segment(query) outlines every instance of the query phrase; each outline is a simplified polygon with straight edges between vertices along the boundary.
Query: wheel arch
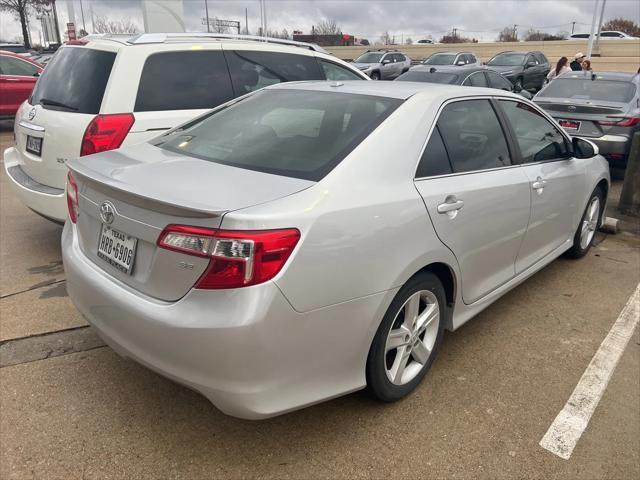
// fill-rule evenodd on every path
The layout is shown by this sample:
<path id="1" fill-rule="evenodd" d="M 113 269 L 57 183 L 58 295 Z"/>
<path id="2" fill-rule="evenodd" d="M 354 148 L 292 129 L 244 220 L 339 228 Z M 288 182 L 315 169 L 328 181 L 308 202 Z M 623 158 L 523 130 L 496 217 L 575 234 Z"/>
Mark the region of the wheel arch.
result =
<path id="1" fill-rule="evenodd" d="M 442 283 L 445 290 L 448 314 L 447 316 L 445 325 L 447 329 L 452 330 L 452 320 L 456 297 L 458 288 L 456 275 L 452 267 L 446 263 L 440 262 L 433 262 L 423 267 L 412 276 L 411 278 L 424 272 L 429 272 L 437 276 Z"/>
<path id="2" fill-rule="evenodd" d="M 608 197 L 609 187 L 609 182 L 603 178 L 595 186 L 594 190 L 599 188 L 602 191 L 604 203 L 600 213 L 600 217 L 599 222 L 601 226 L 603 222 L 605 217 L 605 211 Z"/>

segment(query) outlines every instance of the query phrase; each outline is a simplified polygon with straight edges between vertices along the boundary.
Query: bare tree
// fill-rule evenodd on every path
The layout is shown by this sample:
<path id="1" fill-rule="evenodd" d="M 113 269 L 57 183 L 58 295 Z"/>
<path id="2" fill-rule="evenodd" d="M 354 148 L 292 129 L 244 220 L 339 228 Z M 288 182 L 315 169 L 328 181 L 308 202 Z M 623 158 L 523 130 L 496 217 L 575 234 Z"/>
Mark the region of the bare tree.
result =
<path id="1" fill-rule="evenodd" d="M 385 31 L 380 37 L 380 42 L 385 45 L 388 45 L 392 43 L 392 39 L 391 36 L 388 31 Z"/>
<path id="2" fill-rule="evenodd" d="M 547 33 L 532 29 L 529 29 L 525 35 L 524 40 L 527 41 L 545 41 L 562 40 L 566 39 L 568 32 L 559 32 L 555 35 Z"/>
<path id="3" fill-rule="evenodd" d="M 631 36 L 640 36 L 640 25 L 631 20 L 627 20 L 622 18 L 616 18 L 608 20 L 602 27 L 602 30 L 611 30 L 620 31 L 625 33 Z"/>
<path id="4" fill-rule="evenodd" d="M 500 33 L 498 38 L 497 41 L 500 42 L 517 42 L 518 38 L 517 33 L 515 27 L 505 27 Z"/>
<path id="5" fill-rule="evenodd" d="M 55 2 L 55 0 L 0 0 L 0 11 L 4 11 L 13 15 L 15 19 L 20 21 L 22 30 L 22 40 L 26 49 L 31 48 L 31 44 L 27 25 L 29 16 L 32 10 L 39 12 L 44 11 L 48 5 Z"/>
<path id="6" fill-rule="evenodd" d="M 334 19 L 322 19 L 314 28 L 315 34 L 322 35 L 336 35 L 341 34 L 341 28 Z"/>
<path id="7" fill-rule="evenodd" d="M 409 37 L 405 40 L 405 44 L 408 45 L 412 45 L 413 43 L 413 41 L 411 37 Z"/>
<path id="8" fill-rule="evenodd" d="M 128 18 L 118 20 L 114 20 L 107 16 L 103 15 L 96 15 L 93 22 L 95 33 L 127 34 L 133 34 L 141 32 L 138 26 Z"/>

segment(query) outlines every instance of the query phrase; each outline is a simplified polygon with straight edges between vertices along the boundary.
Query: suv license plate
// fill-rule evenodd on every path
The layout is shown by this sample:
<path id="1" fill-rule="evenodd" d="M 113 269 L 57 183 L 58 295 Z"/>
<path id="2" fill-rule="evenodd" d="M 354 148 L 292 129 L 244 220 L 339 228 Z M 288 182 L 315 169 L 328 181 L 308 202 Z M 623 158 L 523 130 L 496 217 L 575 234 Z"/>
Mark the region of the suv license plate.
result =
<path id="1" fill-rule="evenodd" d="M 27 134 L 26 141 L 26 151 L 35 155 L 41 156 L 42 144 L 43 139 L 39 137 L 34 137 Z"/>
<path id="2" fill-rule="evenodd" d="M 137 238 L 127 235 L 104 224 L 102 224 L 97 253 L 98 256 L 119 270 L 126 274 L 131 274 L 132 268 L 134 261 L 137 242 Z"/>

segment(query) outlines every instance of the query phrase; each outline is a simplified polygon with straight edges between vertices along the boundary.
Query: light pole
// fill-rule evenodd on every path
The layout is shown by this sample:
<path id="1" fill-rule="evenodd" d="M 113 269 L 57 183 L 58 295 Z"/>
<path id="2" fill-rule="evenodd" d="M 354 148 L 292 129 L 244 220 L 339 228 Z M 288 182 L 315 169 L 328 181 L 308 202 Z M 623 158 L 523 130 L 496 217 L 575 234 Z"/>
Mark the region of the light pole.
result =
<path id="1" fill-rule="evenodd" d="M 599 45 L 601 30 L 603 22 L 603 18 L 606 2 L 606 0 L 603 0 L 599 19 L 598 24 L 597 34 L 596 43 L 596 49 L 598 49 Z"/>
<path id="2" fill-rule="evenodd" d="M 85 33 L 88 33 L 86 29 L 84 13 L 82 2 L 82 0 L 79 0 L 80 3 L 81 15 L 83 25 L 83 29 Z"/>
<path id="3" fill-rule="evenodd" d="M 597 16 L 598 4 L 599 0 L 595 1 L 591 26 L 589 39 L 586 57 L 590 60 L 593 48 L 593 42 L 595 35 L 596 20 Z"/>
<path id="4" fill-rule="evenodd" d="M 208 9 L 208 0 L 205 0 L 205 12 L 206 16 L 207 32 L 210 32 L 209 16 Z"/>

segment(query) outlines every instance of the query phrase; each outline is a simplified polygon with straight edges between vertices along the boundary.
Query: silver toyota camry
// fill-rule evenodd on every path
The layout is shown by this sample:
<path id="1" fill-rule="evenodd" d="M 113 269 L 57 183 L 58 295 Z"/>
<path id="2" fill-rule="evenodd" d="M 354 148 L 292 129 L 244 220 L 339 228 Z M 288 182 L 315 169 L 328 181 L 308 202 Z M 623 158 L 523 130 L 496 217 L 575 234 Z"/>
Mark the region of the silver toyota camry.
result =
<path id="1" fill-rule="evenodd" d="M 609 184 L 608 165 L 589 141 L 570 137 L 543 111 L 522 97 L 493 89 L 401 82 L 390 84 L 354 81 L 342 83 L 308 82 L 275 85 L 228 103 L 148 143 L 71 161 L 67 187 L 69 218 L 63 232 L 62 245 L 69 294 L 78 309 L 117 352 L 198 391 L 226 414 L 254 419 L 272 416 L 364 388 L 381 401 L 396 401 L 415 389 L 428 371 L 442 341 L 444 329 L 454 330 L 509 290 L 562 254 L 578 258 L 588 252 L 601 219 Z"/>

